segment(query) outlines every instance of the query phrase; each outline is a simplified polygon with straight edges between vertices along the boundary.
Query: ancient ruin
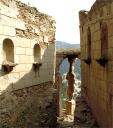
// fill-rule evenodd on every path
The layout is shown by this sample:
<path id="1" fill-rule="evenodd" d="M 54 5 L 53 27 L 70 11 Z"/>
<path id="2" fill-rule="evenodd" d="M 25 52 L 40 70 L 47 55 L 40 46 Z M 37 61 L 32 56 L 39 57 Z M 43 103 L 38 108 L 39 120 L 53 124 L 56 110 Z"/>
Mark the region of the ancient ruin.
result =
<path id="1" fill-rule="evenodd" d="M 40 12 L 35 8 L 24 4 L 18 1 L 12 0 L 1 0 L 0 3 L 0 62 L 0 128 L 25 128 L 50 127 L 54 127 L 56 124 L 56 111 L 57 113 L 56 106 L 56 92 L 54 88 L 53 89 L 55 78 L 55 22 L 52 17 L 47 15 Z"/>
<path id="2" fill-rule="evenodd" d="M 113 128 L 113 66 L 113 19 L 113 0 L 96 0 L 89 11 L 83 10 L 79 12 L 80 28 L 80 39 L 81 47 L 79 51 L 79 49 L 67 50 L 64 49 L 56 51 L 55 46 L 55 32 L 56 28 L 55 25 L 55 21 L 52 17 L 47 15 L 40 12 L 35 8 L 16 0 L 0 0 L 0 128 L 71 128 L 78 128 L 76 127 L 85 128 L 83 127 L 92 128 Z M 69 125 L 64 125 L 62 120 L 66 120 L 58 117 L 63 115 L 61 108 L 60 95 L 60 91 L 61 83 L 62 79 L 59 72 L 60 66 L 62 62 L 67 57 L 69 64 L 69 70 L 66 76 L 68 83 L 66 95 L 67 94 L 65 103 L 66 107 L 65 113 L 70 119 L 72 115 L 74 119 L 73 124 Z M 81 91 L 77 97 L 76 95 L 76 102 L 73 97 L 75 88 L 76 76 L 74 72 L 73 63 L 76 58 L 79 58 L 81 61 Z"/>
<path id="3" fill-rule="evenodd" d="M 55 71 L 56 69 L 55 74 L 55 87 L 57 90 L 57 111 L 58 109 L 57 114 L 58 116 L 62 115 L 62 110 L 59 109 L 61 109 L 60 104 L 61 104 L 60 101 L 60 89 L 62 85 L 61 82 L 62 82 L 62 78 L 59 72 L 59 69 L 62 62 L 65 58 L 68 58 L 69 64 L 70 64 L 69 71 L 66 78 L 68 81 L 67 95 L 67 99 L 65 105 L 66 103 L 67 108 L 66 106 L 66 113 L 72 115 L 74 114 L 75 102 L 73 98 L 74 88 L 74 84 L 76 77 L 75 78 L 75 73 L 73 72 L 74 68 L 73 64 L 75 59 L 80 57 L 80 50 L 78 49 L 74 49 L 66 50 L 68 49 L 64 49 L 62 50 L 57 50 L 56 53 L 56 67 Z"/>
<path id="4" fill-rule="evenodd" d="M 113 41 L 112 43 L 113 35 L 113 0 L 97 0 L 91 8 L 89 12 L 85 11 L 84 10 L 79 12 L 80 24 L 81 47 L 81 65 L 82 85 L 82 95 L 84 96 L 92 110 L 93 114 L 101 128 L 112 128 L 113 126 L 113 86 L 113 72 L 112 68 L 113 64 Z"/>

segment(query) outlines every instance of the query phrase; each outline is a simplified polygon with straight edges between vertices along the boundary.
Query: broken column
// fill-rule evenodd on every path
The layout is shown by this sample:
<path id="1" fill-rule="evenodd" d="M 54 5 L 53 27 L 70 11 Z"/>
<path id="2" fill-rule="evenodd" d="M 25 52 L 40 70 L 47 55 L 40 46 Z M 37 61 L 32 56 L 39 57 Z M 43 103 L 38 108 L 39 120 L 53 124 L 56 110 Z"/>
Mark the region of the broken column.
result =
<path id="1" fill-rule="evenodd" d="M 69 72 L 67 74 L 66 78 L 68 82 L 67 93 L 66 108 L 66 114 L 69 115 L 74 115 L 75 106 L 74 93 L 74 86 L 75 80 L 74 65 L 74 61 L 75 57 L 71 56 L 68 57 L 68 62 L 70 63 Z"/>

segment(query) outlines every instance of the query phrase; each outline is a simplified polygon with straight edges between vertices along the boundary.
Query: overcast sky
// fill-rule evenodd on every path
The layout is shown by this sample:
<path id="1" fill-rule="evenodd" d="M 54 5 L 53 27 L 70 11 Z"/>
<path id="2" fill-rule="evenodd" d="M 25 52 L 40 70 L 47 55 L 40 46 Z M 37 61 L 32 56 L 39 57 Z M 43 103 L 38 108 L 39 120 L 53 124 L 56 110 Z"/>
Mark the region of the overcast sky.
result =
<path id="1" fill-rule="evenodd" d="M 96 0 L 20 0 L 23 2 L 28 3 L 29 1 L 30 5 L 37 7 L 37 9 L 47 14 L 51 15 L 55 18 L 56 22 L 56 28 L 57 26 L 56 33 L 56 40 L 63 41 L 70 43 L 80 43 L 79 30 L 79 19 L 78 12 L 81 10 L 89 10 L 95 1 Z"/>

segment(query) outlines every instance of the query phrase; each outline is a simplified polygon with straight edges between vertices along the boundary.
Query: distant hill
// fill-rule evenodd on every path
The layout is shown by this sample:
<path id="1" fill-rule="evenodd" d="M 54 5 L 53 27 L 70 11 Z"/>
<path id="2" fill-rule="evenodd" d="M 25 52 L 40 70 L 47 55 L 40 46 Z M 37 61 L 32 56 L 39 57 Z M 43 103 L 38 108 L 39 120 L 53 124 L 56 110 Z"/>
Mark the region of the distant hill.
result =
<path id="1" fill-rule="evenodd" d="M 80 44 L 71 44 L 66 42 L 60 41 L 56 41 L 56 47 L 57 49 L 64 48 L 80 48 Z"/>

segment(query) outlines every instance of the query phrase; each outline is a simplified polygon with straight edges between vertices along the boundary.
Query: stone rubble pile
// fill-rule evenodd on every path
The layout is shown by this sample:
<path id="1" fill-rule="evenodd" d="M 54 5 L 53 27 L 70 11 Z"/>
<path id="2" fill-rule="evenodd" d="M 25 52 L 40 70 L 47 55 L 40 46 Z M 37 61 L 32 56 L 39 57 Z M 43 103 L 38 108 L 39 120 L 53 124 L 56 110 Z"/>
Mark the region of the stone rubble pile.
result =
<path id="1" fill-rule="evenodd" d="M 74 118 L 74 128 L 98 128 L 98 126 L 92 114 L 90 109 L 82 96 L 78 96 L 76 99 L 76 106 Z"/>

